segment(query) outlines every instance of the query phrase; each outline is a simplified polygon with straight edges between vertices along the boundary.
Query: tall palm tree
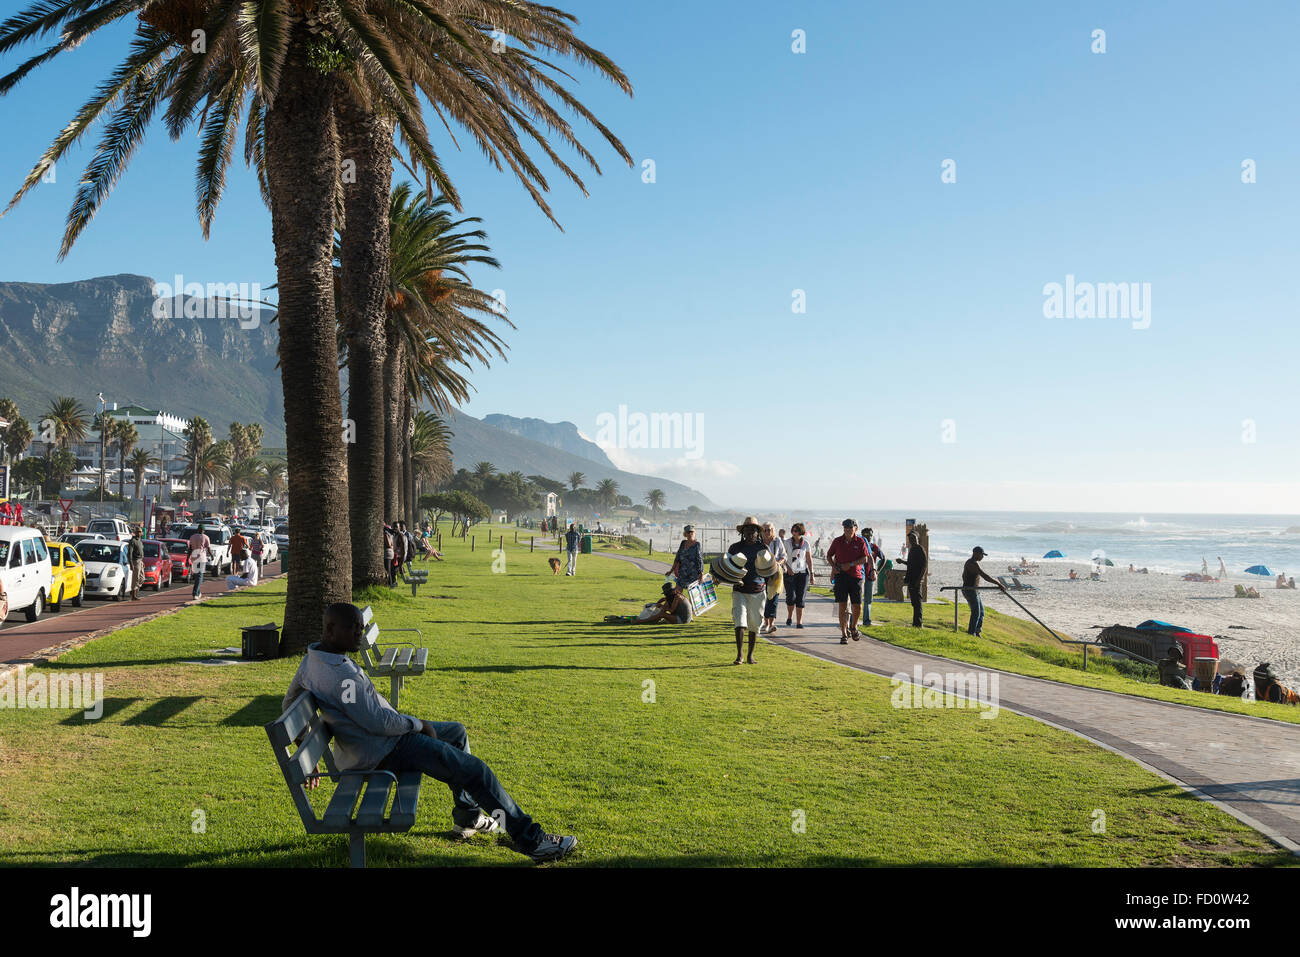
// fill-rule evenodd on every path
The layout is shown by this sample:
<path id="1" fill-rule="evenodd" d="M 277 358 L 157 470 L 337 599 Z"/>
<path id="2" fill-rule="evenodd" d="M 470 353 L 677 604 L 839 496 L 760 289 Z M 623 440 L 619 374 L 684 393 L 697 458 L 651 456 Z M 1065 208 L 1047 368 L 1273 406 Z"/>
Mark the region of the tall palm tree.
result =
<path id="1" fill-rule="evenodd" d="M 286 485 L 285 464 L 277 460 L 265 459 L 262 462 L 262 480 L 271 494 L 272 499 L 279 504 L 282 500 Z"/>
<path id="2" fill-rule="evenodd" d="M 327 603 L 350 596 L 351 556 L 339 539 L 348 525 L 341 403 L 332 335 L 335 319 L 332 253 L 341 188 L 339 144 L 334 108 L 340 90 L 354 91 L 365 108 L 390 114 L 417 166 L 455 202 L 456 197 L 424 126 L 419 93 L 430 97 L 441 119 L 463 125 L 495 166 L 508 165 L 545 212 L 546 179 L 527 153 L 529 140 L 580 187 L 581 182 L 545 139 L 544 130 L 596 166 L 550 98 L 595 126 L 631 166 L 631 156 L 555 78 L 554 67 L 535 51 L 553 51 L 590 65 L 630 93 L 630 85 L 610 60 L 573 37 L 570 14 L 526 0 L 111 0 L 36 0 L 0 24 L 0 54 L 54 32 L 58 40 L 0 79 L 1 96 L 32 71 L 122 20 L 137 18 L 128 56 L 57 137 L 30 172 L 9 207 L 21 199 L 95 122 L 106 121 L 104 136 L 79 184 L 59 256 L 66 256 L 122 173 L 160 108 L 170 136 L 178 140 L 191 125 L 200 125 L 198 215 L 206 237 L 221 197 L 236 135 L 247 113 L 246 159 L 256 163 L 271 219 L 276 254 L 281 368 L 285 407 L 291 512 L 313 514 L 291 552 L 283 638 L 289 651 L 304 649 Z"/>
<path id="3" fill-rule="evenodd" d="M 453 470 L 450 443 L 453 434 L 447 427 L 444 421 L 434 414 L 421 410 L 414 415 L 415 426 L 411 439 L 411 452 L 417 483 L 427 481 L 435 488 L 450 479 Z M 423 490 L 417 488 L 417 501 Z"/>
<path id="4" fill-rule="evenodd" d="M 145 480 L 146 471 L 149 467 L 161 465 L 161 460 L 157 458 L 146 448 L 135 448 L 128 457 L 127 464 L 133 473 L 135 482 L 137 499 L 143 498 L 141 490 Z"/>
<path id="5" fill-rule="evenodd" d="M 199 416 L 195 416 L 186 425 L 184 433 L 187 438 L 187 466 L 186 473 L 189 478 L 191 495 L 196 509 L 202 497 L 202 490 L 195 481 L 195 477 L 204 474 L 199 465 L 199 459 L 212 444 L 212 434 L 210 425 L 207 420 Z"/>
<path id="6" fill-rule="evenodd" d="M 567 480 L 572 491 L 577 491 L 582 485 L 586 478 L 585 474 L 580 471 L 575 471 L 570 474 Z"/>
<path id="7" fill-rule="evenodd" d="M 481 461 L 475 464 L 472 474 L 476 477 L 481 478 L 486 478 L 491 475 L 496 474 L 498 470 L 494 464 L 487 461 Z"/>
<path id="8" fill-rule="evenodd" d="M 612 510 L 616 502 L 619 490 L 619 485 L 615 480 L 607 478 L 600 481 L 597 485 L 595 490 L 597 499 L 605 510 Z"/>
<path id="9" fill-rule="evenodd" d="M 257 458 L 248 458 L 231 462 L 227 470 L 227 479 L 232 491 L 232 498 L 238 505 L 238 494 L 241 490 L 249 492 L 255 492 L 264 474 L 262 464 Z"/>
<path id="10" fill-rule="evenodd" d="M 223 441 L 205 446 L 194 453 L 184 472 L 184 476 L 192 489 L 192 507 L 197 509 L 209 486 L 215 490 L 218 481 L 222 480 L 230 463 L 229 454 L 229 443 Z"/>
<path id="11" fill-rule="evenodd" d="M 114 431 L 114 440 L 118 450 L 119 458 L 119 498 L 124 500 L 124 486 L 125 464 L 126 458 L 135 447 L 139 440 L 139 433 L 133 424 L 124 419 L 119 421 Z"/>
<path id="12" fill-rule="evenodd" d="M 645 504 L 651 507 L 653 515 L 657 519 L 658 511 L 665 505 L 665 493 L 660 489 L 656 488 L 648 491 L 644 498 Z"/>
<path id="13" fill-rule="evenodd" d="M 90 429 L 90 414 L 77 398 L 66 396 L 59 396 L 52 401 L 44 418 L 52 423 L 54 432 L 54 445 L 63 450 L 68 450 L 72 443 L 82 441 Z M 47 448 L 47 459 L 53 450 L 52 446 Z"/>
<path id="14" fill-rule="evenodd" d="M 96 414 L 93 420 L 94 429 L 99 433 L 100 455 L 99 483 L 101 499 L 106 489 L 106 467 L 108 450 L 114 439 L 119 421 L 106 410 Z"/>

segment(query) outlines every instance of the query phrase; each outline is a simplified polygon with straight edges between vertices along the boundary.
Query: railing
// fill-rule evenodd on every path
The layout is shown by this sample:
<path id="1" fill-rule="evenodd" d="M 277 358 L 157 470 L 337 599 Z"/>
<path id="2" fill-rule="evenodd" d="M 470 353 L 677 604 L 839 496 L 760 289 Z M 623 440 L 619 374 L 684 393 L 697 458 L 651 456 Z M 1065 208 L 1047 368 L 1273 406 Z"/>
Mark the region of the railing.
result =
<path id="1" fill-rule="evenodd" d="M 1043 622 L 1004 588 L 999 586 L 984 585 L 975 586 L 975 590 L 993 590 L 1000 591 L 1040 626 L 1059 642 L 1068 645 L 1083 645 L 1083 670 L 1087 671 L 1088 655 L 1088 647 L 1111 648 L 1106 643 L 1069 639 L 1063 638 Z M 953 601 L 954 607 L 954 631 L 959 631 L 959 621 L 958 617 L 960 604 L 954 595 Z M 964 590 L 962 586 L 943 586 L 938 590 L 943 591 L 950 590 L 956 592 Z M 1120 651 L 1124 649 L 1114 649 Z"/>

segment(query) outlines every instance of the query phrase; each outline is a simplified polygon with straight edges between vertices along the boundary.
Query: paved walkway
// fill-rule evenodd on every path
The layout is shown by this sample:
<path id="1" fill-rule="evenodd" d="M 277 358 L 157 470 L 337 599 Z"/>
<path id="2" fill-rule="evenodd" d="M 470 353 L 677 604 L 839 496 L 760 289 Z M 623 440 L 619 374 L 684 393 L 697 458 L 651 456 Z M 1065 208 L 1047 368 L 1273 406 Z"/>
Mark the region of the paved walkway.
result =
<path id="1" fill-rule="evenodd" d="M 834 602 L 820 596 L 809 599 L 803 629 L 784 628 L 784 604 L 778 608 L 778 631 L 767 639 L 770 643 L 881 676 L 912 675 L 916 665 L 926 672 L 997 675 L 1000 707 L 1074 733 L 1129 758 L 1216 805 L 1293 852 L 1300 852 L 1300 725 L 1185 706 L 1023 676 L 918 652 L 868 638 L 841 646 Z M 873 605 L 873 620 L 899 625 L 911 622 L 911 606 L 877 601 Z M 649 572 L 662 576 L 669 566 L 643 557 L 604 553 L 605 557 L 628 561 Z M 726 601 L 718 611 L 729 614 Z"/>

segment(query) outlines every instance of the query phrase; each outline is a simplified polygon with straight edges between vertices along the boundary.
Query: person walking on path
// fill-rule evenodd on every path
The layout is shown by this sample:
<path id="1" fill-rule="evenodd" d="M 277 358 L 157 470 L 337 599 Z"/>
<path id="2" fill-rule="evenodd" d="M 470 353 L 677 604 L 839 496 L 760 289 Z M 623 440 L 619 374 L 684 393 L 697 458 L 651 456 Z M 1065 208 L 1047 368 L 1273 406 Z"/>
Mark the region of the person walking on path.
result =
<path id="1" fill-rule="evenodd" d="M 898 560 L 906 567 L 904 579 L 913 611 L 912 627 L 922 627 L 922 586 L 928 566 L 928 557 L 919 543 L 918 536 L 913 532 L 909 532 L 907 538 L 909 548 L 907 558 Z"/>
<path id="2" fill-rule="evenodd" d="M 843 534 L 832 540 L 826 554 L 827 560 L 831 567 L 834 597 L 838 607 L 838 617 L 841 633 L 841 644 L 847 644 L 850 637 L 855 641 L 860 639 L 857 623 L 862 601 L 863 567 L 870 556 L 866 543 L 857 533 L 857 523 L 852 519 L 845 519 L 842 524 Z"/>
<path id="3" fill-rule="evenodd" d="M 765 548 L 759 540 L 761 527 L 752 516 L 748 516 L 736 527 L 742 538 L 727 549 L 729 555 L 742 555 L 745 559 L 745 577 L 733 586 L 732 613 L 737 653 L 734 665 L 741 665 L 744 634 L 748 631 L 748 650 L 747 663 L 753 665 L 757 631 L 761 621 L 765 597 L 765 581 L 757 574 L 755 563 L 758 556 Z"/>
<path id="4" fill-rule="evenodd" d="M 807 589 L 815 582 L 811 550 L 805 535 L 805 526 L 801 523 L 794 523 L 791 528 L 791 539 L 786 543 L 787 565 L 784 578 L 786 594 L 787 618 L 786 626 L 791 625 L 794 618 L 796 628 L 803 628 L 802 620 Z"/>
<path id="5" fill-rule="evenodd" d="M 573 836 L 546 833 L 511 798 L 487 764 L 470 753 L 465 726 L 458 722 L 432 722 L 397 712 L 349 656 L 359 650 L 364 630 L 362 612 L 347 602 L 328 605 L 323 617 L 321 642 L 311 644 L 289 686 L 282 706 L 286 710 L 304 690 L 313 694 L 334 740 L 334 753 L 340 771 L 417 771 L 447 784 L 452 793 L 454 833 L 463 838 L 499 832 L 503 825 L 518 850 L 538 863 L 564 858 L 577 843 Z M 319 778 L 313 768 L 307 787 L 316 788 Z"/>
<path id="6" fill-rule="evenodd" d="M 678 548 L 673 565 L 670 569 L 669 574 L 683 591 L 692 584 L 701 583 L 703 579 L 703 560 L 701 544 L 696 540 L 694 526 L 689 524 L 683 527 L 683 539 Z"/>
<path id="7" fill-rule="evenodd" d="M 232 565 L 237 564 L 242 564 L 243 560 L 246 556 L 248 544 L 247 540 L 237 529 L 230 541 L 231 557 Z"/>
<path id="8" fill-rule="evenodd" d="M 986 555 L 981 547 L 977 546 L 972 550 L 972 555 L 963 566 L 962 579 L 962 593 L 970 608 L 970 618 L 967 633 L 973 636 L 981 638 L 984 616 L 984 607 L 977 588 L 980 577 L 1005 592 L 1005 587 L 982 570 L 978 562 Z"/>
<path id="9" fill-rule="evenodd" d="M 141 532 L 139 526 L 134 526 L 131 531 L 131 537 L 127 544 L 126 550 L 132 578 L 131 589 L 131 600 L 139 600 L 138 592 L 144 577 L 144 555 L 140 536 Z"/>
<path id="10" fill-rule="evenodd" d="M 784 542 L 777 536 L 775 526 L 770 522 L 764 522 L 761 528 L 760 541 L 763 546 L 771 555 L 774 565 L 783 572 L 787 562 Z M 766 598 L 763 611 L 763 624 L 759 634 L 773 634 L 776 630 L 776 613 L 779 595 L 774 592 L 770 597 Z"/>
<path id="11" fill-rule="evenodd" d="M 200 525 L 197 531 L 190 537 L 187 552 L 190 568 L 190 575 L 192 582 L 192 599 L 197 601 L 200 597 L 200 592 L 206 564 L 210 553 L 211 541 Z"/>
<path id="12" fill-rule="evenodd" d="M 871 613 L 872 601 L 877 579 L 877 562 L 883 563 L 884 557 L 883 552 L 873 541 L 873 530 L 868 527 L 863 530 L 863 539 L 866 545 L 868 552 L 863 568 L 864 575 L 863 588 L 862 623 L 864 627 L 872 626 Z"/>
<path id="13" fill-rule="evenodd" d="M 567 556 L 567 565 L 566 576 L 576 576 L 576 566 L 580 537 L 575 523 L 570 523 L 568 530 L 565 534 L 565 541 Z"/>

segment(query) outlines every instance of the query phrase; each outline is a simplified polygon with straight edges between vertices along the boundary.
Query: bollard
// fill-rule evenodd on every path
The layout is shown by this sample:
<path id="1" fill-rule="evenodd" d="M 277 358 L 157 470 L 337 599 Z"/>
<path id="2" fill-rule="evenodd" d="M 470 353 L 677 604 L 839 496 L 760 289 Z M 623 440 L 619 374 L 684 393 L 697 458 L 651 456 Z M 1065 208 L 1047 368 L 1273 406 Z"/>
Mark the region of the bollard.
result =
<path id="1" fill-rule="evenodd" d="M 471 550 L 473 553 L 474 549 L 474 546 L 475 536 L 471 536 Z"/>
<path id="2" fill-rule="evenodd" d="M 492 539 L 492 530 L 493 529 L 489 528 L 488 535 L 488 543 L 491 543 Z"/>
<path id="3" fill-rule="evenodd" d="M 534 545 L 535 537 L 530 537 L 530 554 L 534 549 Z"/>
<path id="4" fill-rule="evenodd" d="M 514 543 L 517 544 L 518 542 L 518 533 L 517 529 L 514 533 Z"/>
<path id="5" fill-rule="evenodd" d="M 648 540 L 648 554 L 653 554 L 653 544 L 652 540 Z"/>

